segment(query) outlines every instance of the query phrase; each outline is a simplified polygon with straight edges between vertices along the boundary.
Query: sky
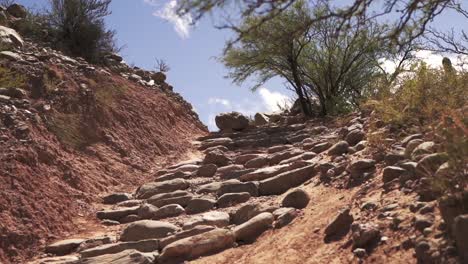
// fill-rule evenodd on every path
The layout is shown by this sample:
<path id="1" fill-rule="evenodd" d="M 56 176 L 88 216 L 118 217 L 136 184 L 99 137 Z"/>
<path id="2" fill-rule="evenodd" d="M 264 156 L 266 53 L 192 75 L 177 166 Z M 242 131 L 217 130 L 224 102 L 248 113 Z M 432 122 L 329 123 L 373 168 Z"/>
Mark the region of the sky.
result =
<path id="1" fill-rule="evenodd" d="M 224 78 L 229 71 L 216 59 L 221 55 L 225 42 L 234 36 L 230 31 L 216 29 L 212 18 L 206 17 L 197 23 L 195 27 L 190 27 L 191 17 L 178 17 L 173 10 L 177 0 L 113 0 L 110 7 L 112 14 L 106 18 L 107 27 L 117 31 L 117 40 L 119 45 L 124 47 L 121 54 L 129 65 L 133 65 L 149 70 L 155 69 L 156 63 L 156 58 L 165 60 L 171 68 L 167 75 L 167 82 L 174 86 L 174 91 L 180 93 L 193 107 L 210 130 L 217 130 L 213 119 L 219 112 L 236 111 L 252 116 L 257 112 L 271 112 L 279 110 L 278 105 L 283 106 L 291 101 L 292 93 L 284 88 L 284 82 L 279 78 L 271 80 L 254 92 L 249 89 L 254 84 L 248 82 L 240 86 L 232 83 L 230 79 Z M 448 15 L 438 19 L 435 23 L 443 29 L 455 26 L 468 28 L 468 21 L 454 16 Z M 18 0 L 17 2 L 31 8 L 43 8 L 48 0 Z M 423 53 L 422 57 L 427 57 L 430 63 L 437 64 L 441 61 L 441 57 L 433 54 Z"/>

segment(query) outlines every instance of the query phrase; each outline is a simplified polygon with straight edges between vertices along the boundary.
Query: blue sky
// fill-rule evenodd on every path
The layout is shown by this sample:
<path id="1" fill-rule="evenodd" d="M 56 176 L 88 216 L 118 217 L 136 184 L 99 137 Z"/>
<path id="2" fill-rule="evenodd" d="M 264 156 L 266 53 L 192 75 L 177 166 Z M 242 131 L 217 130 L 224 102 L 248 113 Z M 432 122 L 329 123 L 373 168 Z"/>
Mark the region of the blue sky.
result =
<path id="1" fill-rule="evenodd" d="M 155 58 L 163 59 L 170 65 L 171 69 L 168 74 L 168 82 L 174 86 L 174 90 L 182 94 L 184 98 L 190 102 L 199 114 L 201 119 L 211 130 L 215 130 L 214 117 L 217 113 L 235 110 L 250 115 L 260 112 L 269 112 L 277 110 L 277 102 L 283 104 L 291 94 L 284 86 L 282 80 L 276 79 L 270 81 L 262 88 L 253 93 L 248 89 L 252 85 L 248 83 L 241 86 L 234 85 L 230 80 L 223 77 L 228 73 L 223 65 L 217 61 L 216 57 L 220 56 L 225 42 L 232 36 L 229 31 L 214 29 L 212 20 L 209 16 L 199 22 L 195 28 L 187 27 L 190 18 L 180 18 L 175 16 L 171 8 L 176 0 L 113 0 L 111 4 L 112 13 L 106 20 L 108 27 L 116 30 L 119 45 L 125 46 L 121 53 L 127 63 L 146 69 L 153 69 L 156 63 Z M 449 14 L 438 19 L 435 23 L 438 27 L 445 29 L 452 27 L 468 28 L 467 20 Z M 48 0 L 18 0 L 19 3 L 29 7 L 42 8 Z M 431 57 L 435 61 L 440 61 L 438 57 Z"/>
<path id="2" fill-rule="evenodd" d="M 170 65 L 171 69 L 168 73 L 168 82 L 173 85 L 175 91 L 181 93 L 183 97 L 191 103 L 199 114 L 201 120 L 212 130 L 216 129 L 214 122 L 214 117 L 217 113 L 234 110 L 252 115 L 258 112 L 276 110 L 276 101 L 283 102 L 290 93 L 283 88 L 283 82 L 279 79 L 273 80 L 266 84 L 265 88 L 253 93 L 249 90 L 249 83 L 239 87 L 224 77 L 227 73 L 226 68 L 215 59 L 221 54 L 225 43 L 231 36 L 230 32 L 214 28 L 210 18 L 204 19 L 194 28 L 184 31 L 174 26 L 175 21 L 167 21 L 159 16 L 168 1 L 156 1 L 160 4 L 154 5 L 144 0 L 113 0 L 111 6 L 112 13 L 107 19 L 108 27 L 116 30 L 119 45 L 126 45 L 121 52 L 127 63 L 146 69 L 153 69 L 156 63 L 155 58 L 162 58 Z M 39 8 L 48 2 L 44 0 L 21 0 L 17 2 L 26 6 Z"/>

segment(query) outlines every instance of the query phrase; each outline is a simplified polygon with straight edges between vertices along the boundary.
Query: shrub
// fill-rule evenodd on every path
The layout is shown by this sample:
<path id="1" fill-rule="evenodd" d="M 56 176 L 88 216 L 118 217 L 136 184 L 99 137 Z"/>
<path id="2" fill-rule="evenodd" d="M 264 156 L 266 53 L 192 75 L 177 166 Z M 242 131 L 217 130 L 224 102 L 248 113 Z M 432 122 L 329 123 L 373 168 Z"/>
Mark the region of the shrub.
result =
<path id="1" fill-rule="evenodd" d="M 0 87 L 8 88 L 13 87 L 20 88 L 24 88 L 26 85 L 26 76 L 23 75 L 19 73 L 13 71 L 9 69 L 2 66 L 0 66 Z"/>
<path id="2" fill-rule="evenodd" d="M 105 54 L 117 51 L 114 38 L 116 36 L 114 31 L 106 29 L 104 21 L 104 17 L 110 14 L 109 7 L 111 0 L 50 0 L 50 9 L 47 15 L 47 26 L 57 47 L 75 56 L 79 56 L 84 58 L 91 62 L 100 62 Z"/>
<path id="3" fill-rule="evenodd" d="M 369 101 L 366 105 L 374 109 L 375 114 L 386 123 L 403 127 L 419 126 L 424 131 L 432 131 L 427 136 L 442 144 L 441 151 L 448 154 L 448 168 L 442 173 L 437 174 L 437 177 L 432 177 L 432 187 L 435 193 L 441 194 L 463 190 L 468 187 L 468 172 L 467 168 L 468 160 L 468 143 L 467 139 L 468 131 L 467 103 L 468 93 L 468 72 L 464 71 L 447 70 L 447 68 L 431 69 L 424 64 L 420 64 L 414 72 L 403 77 L 398 87 L 382 88 L 393 92 L 387 92 L 378 100 Z"/>

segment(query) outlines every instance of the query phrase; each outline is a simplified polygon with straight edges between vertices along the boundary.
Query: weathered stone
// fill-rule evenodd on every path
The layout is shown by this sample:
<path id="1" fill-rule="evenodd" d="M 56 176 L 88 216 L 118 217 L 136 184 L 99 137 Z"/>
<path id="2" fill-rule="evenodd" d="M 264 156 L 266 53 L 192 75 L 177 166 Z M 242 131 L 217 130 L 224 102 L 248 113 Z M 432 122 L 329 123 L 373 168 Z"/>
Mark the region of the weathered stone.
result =
<path id="1" fill-rule="evenodd" d="M 162 182 L 153 182 L 147 183 L 141 186 L 137 191 L 136 197 L 140 198 L 144 198 L 142 199 L 148 198 L 154 195 L 163 193 L 167 193 L 179 190 L 184 190 L 188 188 L 189 187 L 189 183 L 185 180 L 181 179 L 173 179 L 175 180 L 171 180 Z"/>
<path id="2" fill-rule="evenodd" d="M 234 143 L 232 139 L 227 137 L 225 138 L 221 138 L 211 139 L 203 141 L 200 147 L 201 150 L 206 150 L 210 148 L 221 147 L 229 147 L 233 145 Z"/>
<path id="3" fill-rule="evenodd" d="M 283 198 L 282 203 L 282 207 L 290 207 L 298 209 L 302 209 L 306 207 L 310 200 L 309 196 L 304 190 L 300 189 L 296 189 L 287 193 L 285 197 Z"/>
<path id="4" fill-rule="evenodd" d="M 401 142 L 402 146 L 405 147 L 406 147 L 409 142 L 415 139 L 421 139 L 423 135 L 421 134 L 414 134 L 410 135 L 404 138 Z"/>
<path id="5" fill-rule="evenodd" d="M 131 194 L 125 193 L 115 193 L 103 197 L 103 203 L 106 204 L 114 204 L 118 203 L 132 199 L 132 198 Z"/>
<path id="6" fill-rule="evenodd" d="M 368 223 L 364 224 L 353 224 L 352 227 L 352 232 L 353 244 L 354 248 L 364 248 L 368 246 L 372 243 L 378 241 L 380 238 L 380 231 L 376 225 Z"/>
<path id="7" fill-rule="evenodd" d="M 246 192 L 250 194 L 252 196 L 258 196 L 258 183 L 256 182 L 240 182 L 236 180 L 231 180 L 229 181 L 223 182 L 217 193 L 218 196 L 221 196 L 227 193 L 235 193 Z"/>
<path id="8" fill-rule="evenodd" d="M 27 92 L 25 90 L 18 88 L 12 87 L 8 87 L 10 88 L 0 88 L 0 95 L 5 95 L 9 97 L 14 98 L 21 99 L 26 97 L 27 96 Z"/>
<path id="9" fill-rule="evenodd" d="M 348 142 L 344 141 L 339 141 L 331 147 L 330 147 L 328 151 L 328 155 L 336 156 L 344 154 L 348 152 L 349 145 Z M 314 151 L 314 149 L 311 150 L 314 152 L 319 153 L 319 152 Z"/>
<path id="10" fill-rule="evenodd" d="M 245 167 L 248 168 L 260 168 L 268 165 L 269 163 L 269 161 L 267 157 L 259 156 L 261 157 L 259 157 L 252 159 L 245 163 Z"/>
<path id="11" fill-rule="evenodd" d="M 293 221 L 297 216 L 298 214 L 296 209 L 294 208 L 281 208 L 279 209 L 274 211 L 273 214 L 276 220 L 274 224 L 274 227 L 278 229 L 283 227 L 287 225 Z"/>
<path id="12" fill-rule="evenodd" d="M 155 206 L 160 207 L 167 206 L 165 205 L 175 204 L 179 205 L 185 208 L 192 199 L 193 198 L 192 195 L 183 195 L 185 196 L 180 196 L 168 198 L 161 199 L 155 200 L 157 199 L 149 199 L 147 202 Z"/>
<path id="13" fill-rule="evenodd" d="M 214 230 L 216 227 L 212 226 L 208 226 L 200 225 L 201 226 L 197 226 L 192 229 L 188 230 L 183 230 L 172 235 L 168 237 L 161 239 L 159 243 L 160 243 L 160 249 L 163 249 L 168 245 L 174 242 L 185 238 L 190 237 Z"/>
<path id="14" fill-rule="evenodd" d="M 342 236 L 348 233 L 352 223 L 353 223 L 354 219 L 352 215 L 350 215 L 350 210 L 351 209 L 347 208 L 340 211 L 328 225 L 325 230 L 324 232 L 326 236 L 327 237 L 338 236 Z"/>
<path id="15" fill-rule="evenodd" d="M 431 154 L 427 155 L 420 160 L 417 165 L 416 168 L 415 172 L 418 177 L 432 177 L 436 172 L 442 164 L 448 161 L 448 155 L 445 153 L 433 153 L 435 154 Z"/>
<path id="16" fill-rule="evenodd" d="M 239 131 L 243 130 L 248 127 L 249 123 L 249 120 L 243 115 L 237 112 L 233 112 L 229 113 L 223 113 L 215 117 L 215 122 L 218 128 L 222 131 L 229 131 L 233 130 L 235 131 Z"/>
<path id="17" fill-rule="evenodd" d="M 256 113 L 254 117 L 254 121 L 256 126 L 262 126 L 268 124 L 269 120 L 268 116 L 262 113 Z"/>
<path id="18" fill-rule="evenodd" d="M 128 215 L 120 219 L 119 221 L 121 224 L 125 224 L 135 222 L 141 220 L 142 220 L 138 215 L 134 214 L 129 214 L 131 215 Z"/>
<path id="19" fill-rule="evenodd" d="M 128 250 L 113 254 L 108 254 L 100 256 L 93 257 L 91 258 L 81 259 L 79 263 L 82 264 L 100 264 L 104 263 L 109 264 L 152 264 L 157 260 L 158 256 L 158 252 L 148 253 L 142 253 L 136 250 Z"/>
<path id="20" fill-rule="evenodd" d="M 313 177 L 315 174 L 315 165 L 311 165 L 305 167 L 285 172 L 271 178 L 264 180 L 259 183 L 259 191 L 260 195 L 276 195 L 281 194 L 285 192 L 291 188 L 296 187 L 302 184 Z"/>
<path id="21" fill-rule="evenodd" d="M 177 179 L 188 179 L 192 174 L 192 172 L 176 171 L 177 172 L 172 172 L 161 175 L 157 177 L 156 177 L 155 181 L 160 182 L 162 182 Z"/>
<path id="22" fill-rule="evenodd" d="M 269 164 L 271 165 L 275 165 L 284 160 L 286 160 L 295 156 L 297 156 L 303 153 L 303 151 L 299 149 L 295 148 L 287 150 L 277 153 L 274 154 L 269 157 Z"/>
<path id="23" fill-rule="evenodd" d="M 433 221 L 428 217 L 420 215 L 416 215 L 414 218 L 414 227 L 418 230 L 422 232 L 424 229 L 433 225 Z"/>
<path id="24" fill-rule="evenodd" d="M 263 212 L 263 208 L 260 205 L 256 204 L 250 204 L 250 203 L 244 205 L 234 212 L 231 217 L 231 223 L 237 225 L 239 225 L 247 221 L 253 217 Z"/>
<path id="25" fill-rule="evenodd" d="M 0 44 L 2 45 L 2 49 L 4 49 L 19 48 L 23 47 L 24 42 L 20 35 L 14 29 L 5 27 L 4 26 L 0 26 Z"/>
<path id="26" fill-rule="evenodd" d="M 178 216 L 185 213 L 185 210 L 181 205 L 177 204 L 169 204 L 164 206 L 163 206 L 154 212 L 152 219 L 157 220 L 165 218 Z"/>
<path id="27" fill-rule="evenodd" d="M 204 225 L 215 226 L 220 228 L 228 226 L 230 221 L 230 217 L 228 213 L 222 212 L 215 211 L 211 212 L 205 213 L 203 215 L 199 216 L 197 216 L 188 222 L 185 223 L 183 227 L 184 230 L 191 229 L 196 226 L 200 225 Z"/>
<path id="28" fill-rule="evenodd" d="M 252 218 L 246 222 L 234 228 L 233 231 L 236 241 L 240 241 L 245 243 L 249 243 L 255 241 L 257 237 L 267 230 L 272 226 L 274 219 L 273 214 L 265 212 L 258 215 Z"/>
<path id="29" fill-rule="evenodd" d="M 133 223 L 127 226 L 122 232 L 120 239 L 122 241 L 135 241 L 149 239 L 154 239 L 166 237 L 167 235 L 176 231 L 180 228 L 170 223 L 151 220 L 142 220 Z"/>
<path id="30" fill-rule="evenodd" d="M 346 141 L 348 142 L 350 146 L 354 146 L 358 143 L 364 139 L 365 135 L 365 133 L 361 130 L 356 129 L 349 132 L 346 137 Z"/>
<path id="31" fill-rule="evenodd" d="M 199 186 L 199 188 L 197 191 L 197 193 L 215 193 L 221 188 L 222 184 L 221 182 L 214 182 L 210 183 Z"/>
<path id="32" fill-rule="evenodd" d="M 358 173 L 364 171 L 370 170 L 375 168 L 375 160 L 371 159 L 360 159 L 362 160 L 357 160 L 353 162 L 348 166 L 347 170 L 351 173 Z"/>
<path id="33" fill-rule="evenodd" d="M 15 52 L 7 51 L 1 51 L 0 54 L 0 58 L 2 59 L 6 59 L 12 61 L 22 61 L 23 59 L 21 55 Z"/>
<path id="34" fill-rule="evenodd" d="M 87 249 L 92 248 L 93 248 L 107 244 L 113 243 L 115 240 L 115 238 L 110 236 L 102 236 L 98 237 L 95 237 L 87 239 L 82 243 L 79 246 L 77 250 L 77 252 L 80 252 Z"/>
<path id="35" fill-rule="evenodd" d="M 111 254 L 115 254 L 123 251 L 132 249 L 137 250 L 141 252 L 150 252 L 157 251 L 159 247 L 159 239 L 147 239 L 149 240 L 144 240 L 132 242 L 121 242 L 110 244 L 108 244 L 88 249 L 81 251 L 80 254 L 82 258 L 88 258 L 102 255 Z"/>
<path id="36" fill-rule="evenodd" d="M 246 154 L 240 155 L 234 158 L 234 162 L 235 164 L 239 164 L 243 165 L 249 161 L 256 158 L 264 156 L 263 154 L 258 154 L 254 153 L 256 154 Z"/>
<path id="37" fill-rule="evenodd" d="M 138 216 L 142 219 L 152 219 L 158 209 L 159 208 L 151 204 L 144 204 L 142 205 L 141 205 L 138 211 Z"/>
<path id="38" fill-rule="evenodd" d="M 194 259 L 198 257 L 215 253 L 231 247 L 234 245 L 234 237 L 231 231 L 223 229 L 216 229 L 214 230 L 176 241 L 166 246 L 163 250 L 158 261 L 160 263 L 182 263 L 186 260 Z"/>
<path id="39" fill-rule="evenodd" d="M 399 167 L 393 166 L 389 166 L 383 169 L 383 182 L 386 183 L 398 178 L 407 171 Z"/>
<path id="40" fill-rule="evenodd" d="M 431 142 L 424 142 L 418 145 L 411 153 L 411 158 L 415 160 L 417 160 L 419 156 L 426 154 L 432 154 L 435 149 L 435 143 L 430 141 Z"/>
<path id="41" fill-rule="evenodd" d="M 206 154 L 206 155 L 203 161 L 204 164 L 214 164 L 218 166 L 219 167 L 221 167 L 229 165 L 231 162 L 231 161 L 224 152 L 217 150 L 213 150 Z"/>
<path id="42" fill-rule="evenodd" d="M 411 158 L 411 155 L 415 148 L 417 147 L 424 142 L 422 139 L 414 139 L 412 140 L 411 140 L 406 144 L 405 155 L 406 158 Z"/>
<path id="43" fill-rule="evenodd" d="M 138 214 L 139 206 L 135 206 L 133 207 L 121 208 L 113 210 L 98 211 L 96 215 L 97 217 L 98 218 L 102 220 L 106 219 L 118 221 L 124 217 L 130 215 L 134 214 Z"/>
<path id="44" fill-rule="evenodd" d="M 242 181 L 258 181 L 273 177 L 288 170 L 290 166 L 286 165 L 278 165 L 274 166 L 258 169 L 254 171 L 241 176 L 238 178 Z"/>
<path id="45" fill-rule="evenodd" d="M 28 13 L 25 7 L 21 5 L 17 4 L 10 4 L 12 5 L 8 6 L 6 11 L 11 15 L 17 18 L 26 18 L 26 17 Z"/>
<path id="46" fill-rule="evenodd" d="M 202 198 L 195 198 L 190 201 L 185 209 L 187 214 L 195 214 L 207 211 L 212 209 L 215 205 L 216 201 L 212 199 Z"/>
<path id="47" fill-rule="evenodd" d="M 71 253 L 78 248 L 81 243 L 85 242 L 85 239 L 66 239 L 68 240 L 64 240 L 56 242 L 47 246 L 46 247 L 45 251 L 47 252 L 45 253 L 49 253 L 57 255 L 66 255 Z"/>
<path id="48" fill-rule="evenodd" d="M 218 169 L 218 167 L 214 164 L 204 164 L 206 165 L 202 165 L 198 170 L 197 175 L 201 177 L 210 177 L 214 176 Z"/>
<path id="49" fill-rule="evenodd" d="M 291 145 L 277 145 L 279 146 L 274 146 L 267 149 L 267 153 L 271 154 L 283 151 L 291 148 L 293 146 Z"/>
<path id="50" fill-rule="evenodd" d="M 240 192 L 242 193 L 228 193 L 224 194 L 218 198 L 217 202 L 216 202 L 219 208 L 229 207 L 230 206 L 248 201 L 251 197 L 250 193 L 244 192 Z"/>

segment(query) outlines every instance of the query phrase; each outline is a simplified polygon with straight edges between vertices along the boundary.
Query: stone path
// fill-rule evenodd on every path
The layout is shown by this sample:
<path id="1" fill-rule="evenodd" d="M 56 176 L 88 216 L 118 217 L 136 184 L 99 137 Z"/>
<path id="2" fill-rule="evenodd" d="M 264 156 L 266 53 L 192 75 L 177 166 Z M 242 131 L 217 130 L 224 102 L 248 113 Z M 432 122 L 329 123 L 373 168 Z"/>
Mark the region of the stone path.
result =
<path id="1" fill-rule="evenodd" d="M 103 225 L 118 227 L 118 233 L 110 232 L 107 236 L 57 241 L 44 250 L 50 255 L 33 263 L 97 263 L 178 263 L 217 253 L 239 245 L 252 243 L 267 230 L 281 228 L 292 223 L 309 202 L 309 195 L 300 187 L 316 179 L 325 184 L 337 179 L 343 179 L 341 189 L 361 184 L 378 173 L 382 173 L 384 188 L 398 182 L 409 190 L 421 164 L 407 160 L 407 156 L 415 156 L 429 153 L 431 146 L 411 144 L 421 136 L 396 144 L 394 151 L 384 154 L 381 160 L 363 157 L 367 144 L 363 127 L 369 123 L 359 116 L 349 121 L 345 128 L 329 128 L 311 123 L 253 128 L 243 132 L 213 133 L 196 141 L 196 145 L 204 154 L 202 158 L 174 165 L 156 173 L 153 180 L 142 185 L 133 193 L 115 193 L 102 198 L 109 209 L 97 212 L 96 217 L 100 219 Z M 325 240 L 334 240 L 352 231 L 354 254 L 365 256 L 367 245 L 381 238 L 380 230 L 371 223 L 354 223 L 349 208 L 338 212 L 324 232 Z M 415 228 L 424 230 L 433 224 L 426 215 L 415 220 Z M 368 204 L 369 209 L 364 205 L 362 210 L 372 209 L 373 204 Z M 383 169 L 378 163 L 388 165 Z M 395 208 L 386 208 L 389 212 Z"/>

